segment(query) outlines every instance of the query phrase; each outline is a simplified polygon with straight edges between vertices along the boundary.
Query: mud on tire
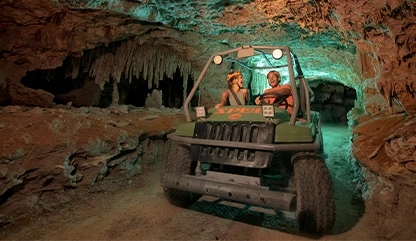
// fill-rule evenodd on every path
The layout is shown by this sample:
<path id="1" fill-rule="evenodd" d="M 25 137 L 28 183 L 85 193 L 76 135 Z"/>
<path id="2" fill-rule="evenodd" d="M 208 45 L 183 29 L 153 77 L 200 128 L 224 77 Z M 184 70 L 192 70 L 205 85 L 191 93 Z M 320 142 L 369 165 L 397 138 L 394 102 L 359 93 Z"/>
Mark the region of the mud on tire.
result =
<path id="1" fill-rule="evenodd" d="M 185 145 L 180 145 L 173 140 L 166 163 L 164 173 L 164 175 L 168 173 L 173 174 L 187 174 L 194 175 L 197 162 L 192 162 L 190 158 L 189 152 L 189 148 Z M 164 188 L 164 193 L 169 202 L 174 205 L 182 207 L 187 207 L 197 201 L 202 195 L 184 191 L 171 188 Z"/>
<path id="2" fill-rule="evenodd" d="M 294 168 L 294 178 L 296 185 L 297 195 L 296 206 L 296 218 L 299 223 L 301 229 L 309 232 L 320 233 L 331 228 L 335 221 L 335 208 L 331 177 L 323 159 L 313 153 L 299 153 L 292 157 Z"/>

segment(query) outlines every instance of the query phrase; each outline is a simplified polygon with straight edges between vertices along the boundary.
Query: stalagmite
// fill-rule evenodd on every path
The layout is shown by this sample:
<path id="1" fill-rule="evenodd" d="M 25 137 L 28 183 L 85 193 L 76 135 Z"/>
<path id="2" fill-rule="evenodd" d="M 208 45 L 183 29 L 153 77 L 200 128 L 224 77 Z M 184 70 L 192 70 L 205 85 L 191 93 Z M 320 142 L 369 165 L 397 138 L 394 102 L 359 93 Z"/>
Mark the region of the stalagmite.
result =
<path id="1" fill-rule="evenodd" d="M 119 103 L 119 95 L 117 83 L 116 81 L 113 81 L 113 85 L 112 98 L 112 105 L 118 105 Z"/>

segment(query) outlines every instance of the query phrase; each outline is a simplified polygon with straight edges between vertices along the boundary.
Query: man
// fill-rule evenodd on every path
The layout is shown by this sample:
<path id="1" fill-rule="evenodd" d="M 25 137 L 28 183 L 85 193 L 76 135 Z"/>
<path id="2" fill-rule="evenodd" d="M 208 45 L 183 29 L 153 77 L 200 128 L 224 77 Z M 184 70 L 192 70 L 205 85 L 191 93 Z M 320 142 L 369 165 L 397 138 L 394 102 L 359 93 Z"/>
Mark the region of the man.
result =
<path id="1" fill-rule="evenodd" d="M 292 114 L 293 106 L 293 100 L 291 88 L 290 84 L 280 85 L 281 79 L 280 74 L 276 71 L 272 70 L 274 71 L 270 71 L 267 75 L 268 82 L 271 87 L 271 88 L 265 90 L 264 93 L 265 96 L 263 100 L 270 104 L 277 103 L 283 99 L 279 96 L 269 95 L 268 97 L 267 93 L 269 93 L 274 92 L 284 96 L 286 99 L 288 107 L 287 106 L 287 111 L 291 114 Z M 258 105 L 262 104 L 261 103 L 260 97 L 257 97 L 254 102 Z M 286 108 L 286 103 L 283 101 L 279 106 L 279 108 Z"/>
<path id="2" fill-rule="evenodd" d="M 249 97 L 248 91 L 247 89 L 243 87 L 243 82 L 244 80 L 242 74 L 238 71 L 234 71 L 227 74 L 227 81 L 228 89 L 224 91 L 223 91 L 220 102 L 219 104 L 215 105 L 215 108 L 219 108 L 223 106 L 228 104 L 232 106 L 235 105 L 245 105 L 248 103 Z"/>

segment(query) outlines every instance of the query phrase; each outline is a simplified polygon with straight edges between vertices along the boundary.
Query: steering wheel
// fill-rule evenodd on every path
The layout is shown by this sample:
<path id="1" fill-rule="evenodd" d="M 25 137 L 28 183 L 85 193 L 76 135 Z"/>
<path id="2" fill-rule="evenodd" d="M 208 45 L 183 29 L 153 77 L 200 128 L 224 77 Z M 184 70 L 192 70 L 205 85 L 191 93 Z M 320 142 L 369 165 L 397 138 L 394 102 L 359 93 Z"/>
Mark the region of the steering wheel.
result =
<path id="1" fill-rule="evenodd" d="M 265 98 L 271 97 L 274 98 L 279 98 L 279 100 L 277 102 L 273 103 L 273 105 L 278 107 L 282 105 L 286 106 L 284 107 L 287 111 L 289 105 L 287 100 L 285 96 L 277 92 L 268 92 L 261 95 L 259 97 L 260 102 L 261 100 L 261 105 L 265 104 L 269 104 L 269 103 L 265 101 Z"/>

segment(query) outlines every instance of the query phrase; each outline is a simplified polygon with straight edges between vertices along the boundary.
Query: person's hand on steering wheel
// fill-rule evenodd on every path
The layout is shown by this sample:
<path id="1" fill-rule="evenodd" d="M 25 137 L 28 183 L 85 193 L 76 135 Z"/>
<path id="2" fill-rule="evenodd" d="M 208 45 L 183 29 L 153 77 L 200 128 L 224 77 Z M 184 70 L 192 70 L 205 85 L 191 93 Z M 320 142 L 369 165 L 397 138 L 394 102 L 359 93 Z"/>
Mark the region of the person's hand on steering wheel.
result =
<path id="1" fill-rule="evenodd" d="M 257 105 L 270 104 L 264 99 L 267 98 L 276 98 L 274 103 L 273 104 L 273 105 L 278 107 L 282 105 L 286 106 L 283 108 L 288 109 L 289 104 L 285 96 L 277 92 L 267 92 L 262 95 L 258 96 L 255 101 L 255 102 Z"/>

